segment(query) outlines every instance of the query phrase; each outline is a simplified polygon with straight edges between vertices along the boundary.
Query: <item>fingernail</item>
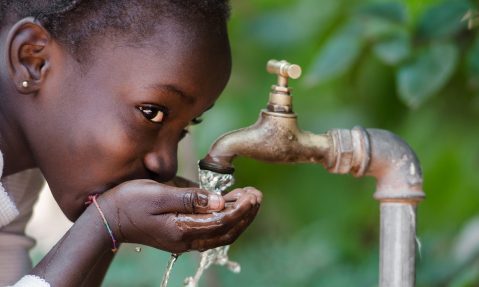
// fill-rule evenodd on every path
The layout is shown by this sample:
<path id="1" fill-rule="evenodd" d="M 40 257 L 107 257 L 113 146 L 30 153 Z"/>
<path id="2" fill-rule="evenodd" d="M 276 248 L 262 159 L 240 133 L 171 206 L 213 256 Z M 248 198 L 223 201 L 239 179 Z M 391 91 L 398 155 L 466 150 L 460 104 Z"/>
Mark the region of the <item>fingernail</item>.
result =
<path id="1" fill-rule="evenodd" d="M 210 194 L 208 198 L 209 202 L 208 204 L 210 210 L 218 211 L 222 209 L 223 208 L 222 206 L 223 200 L 221 196 L 214 194 Z"/>
<path id="2" fill-rule="evenodd" d="M 203 194 L 199 193 L 197 195 L 197 200 L 195 204 L 198 207 L 208 207 L 209 199 L 208 195 Z"/>

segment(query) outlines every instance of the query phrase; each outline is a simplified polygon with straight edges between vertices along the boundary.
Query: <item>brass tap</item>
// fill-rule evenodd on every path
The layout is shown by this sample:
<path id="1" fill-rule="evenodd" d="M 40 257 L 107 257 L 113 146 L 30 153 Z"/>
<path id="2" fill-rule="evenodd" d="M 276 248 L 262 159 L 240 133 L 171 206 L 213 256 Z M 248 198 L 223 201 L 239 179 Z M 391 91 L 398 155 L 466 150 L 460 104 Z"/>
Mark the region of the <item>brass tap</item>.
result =
<path id="1" fill-rule="evenodd" d="M 297 79 L 301 76 L 301 67 L 295 64 L 291 64 L 284 60 L 280 61 L 274 60 L 270 60 L 267 64 L 266 69 L 269 73 L 278 75 L 277 83 L 276 85 L 272 85 L 271 90 L 269 97 L 269 102 L 267 107 L 268 111 L 272 112 L 285 113 L 292 113 L 292 104 L 291 91 L 292 89 L 288 87 L 288 78 Z"/>
<path id="2" fill-rule="evenodd" d="M 266 68 L 269 73 L 278 75 L 278 82 L 277 86 L 288 87 L 288 78 L 297 79 L 301 76 L 302 70 L 300 66 L 295 64 L 291 64 L 284 60 L 279 61 L 277 60 L 268 60 Z"/>
<path id="3" fill-rule="evenodd" d="M 327 159 L 332 158 L 329 154 L 331 150 L 331 138 L 327 133 L 318 135 L 300 130 L 297 124 L 297 117 L 292 108 L 292 89 L 288 87 L 288 78 L 298 79 L 301 74 L 301 67 L 295 64 L 291 64 L 286 61 L 270 60 L 267 64 L 266 70 L 278 76 L 277 84 L 272 85 L 268 103 L 266 109 L 261 110 L 259 118 L 256 123 L 251 126 L 228 133 L 220 137 L 212 146 L 207 156 L 199 162 L 200 168 L 222 173 L 234 173 L 232 162 L 236 156 L 244 156 L 272 163 L 322 163 L 327 165 L 331 164 Z"/>

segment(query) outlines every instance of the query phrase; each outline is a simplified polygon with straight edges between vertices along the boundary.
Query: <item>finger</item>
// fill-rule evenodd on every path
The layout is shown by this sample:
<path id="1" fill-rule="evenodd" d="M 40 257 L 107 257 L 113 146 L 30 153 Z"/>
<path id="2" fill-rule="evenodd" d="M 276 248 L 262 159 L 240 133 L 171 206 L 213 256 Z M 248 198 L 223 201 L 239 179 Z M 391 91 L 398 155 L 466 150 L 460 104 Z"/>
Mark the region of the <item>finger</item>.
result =
<path id="1" fill-rule="evenodd" d="M 213 238 L 209 238 L 199 239 L 193 240 L 191 244 L 191 248 L 196 250 L 203 251 L 221 246 L 228 245 L 232 244 L 246 229 L 251 223 L 255 217 L 257 213 L 258 209 L 255 209 L 250 212 L 247 217 L 246 217 L 237 224 L 230 229 L 225 233 L 220 235 Z"/>
<path id="2" fill-rule="evenodd" d="M 262 200 L 262 194 L 260 191 L 253 187 L 246 187 L 244 188 L 238 188 L 234 190 L 223 196 L 226 202 L 231 202 L 236 201 L 242 196 L 246 193 L 250 193 L 256 197 L 257 201 L 261 202 Z"/>
<path id="3" fill-rule="evenodd" d="M 174 213 L 207 213 L 221 210 L 224 208 L 225 202 L 222 196 L 197 188 L 180 188 L 168 187 L 159 184 L 161 187 L 152 194 L 154 210 L 153 214 Z"/>
<path id="4" fill-rule="evenodd" d="M 244 188 L 245 192 L 233 203 L 234 209 L 245 210 L 254 206 L 258 205 L 260 202 L 260 198 L 256 192 L 255 191 L 255 190 L 248 188 Z"/>
<path id="5" fill-rule="evenodd" d="M 204 250 L 232 243 L 246 228 L 252 221 L 256 215 L 257 209 L 255 210 L 251 210 L 241 221 L 234 225 L 229 229 L 217 234 L 208 234 L 204 237 L 192 236 L 187 236 L 182 232 L 175 232 L 170 234 L 172 245 L 161 248 L 160 249 L 166 250 L 172 252 L 181 252 L 193 250 Z M 171 216 L 169 213 L 155 217 Z M 174 222 L 168 219 L 169 224 L 174 224 Z"/>
<path id="6" fill-rule="evenodd" d="M 186 215 L 180 213 L 176 219 L 177 227 L 184 233 L 185 237 L 194 238 L 192 237 L 204 238 L 224 233 L 243 219 L 248 217 L 248 214 L 253 212 L 255 215 L 259 207 L 259 203 L 253 194 L 243 193 L 243 196 L 231 206 L 229 206 L 220 212 L 210 214 Z"/>
<path id="7" fill-rule="evenodd" d="M 260 191 L 253 187 L 245 187 L 244 189 L 249 193 L 255 196 L 257 201 L 260 203 L 262 202 L 263 195 Z"/>
<path id="8" fill-rule="evenodd" d="M 237 200 L 246 192 L 245 190 L 241 188 L 237 188 L 224 195 L 223 196 L 226 202 L 232 202 Z"/>
<path id="9" fill-rule="evenodd" d="M 196 239 L 192 241 L 190 249 L 197 250 L 202 252 L 210 249 L 218 247 L 232 244 L 239 236 L 245 228 L 245 224 L 242 220 L 238 225 L 234 227 L 226 233 L 215 237 L 214 238 Z"/>

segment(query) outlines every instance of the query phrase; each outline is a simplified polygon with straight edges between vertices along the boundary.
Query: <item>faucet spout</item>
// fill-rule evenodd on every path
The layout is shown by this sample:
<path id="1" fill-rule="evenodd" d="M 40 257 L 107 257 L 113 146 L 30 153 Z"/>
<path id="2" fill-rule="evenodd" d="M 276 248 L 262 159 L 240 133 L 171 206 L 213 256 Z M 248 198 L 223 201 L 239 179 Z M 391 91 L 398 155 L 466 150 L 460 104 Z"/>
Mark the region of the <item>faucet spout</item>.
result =
<path id="1" fill-rule="evenodd" d="M 234 173 L 232 162 L 236 156 L 243 156 L 270 163 L 321 163 L 327 166 L 331 160 L 331 137 L 327 134 L 314 134 L 309 132 L 301 131 L 297 125 L 297 116 L 293 113 L 285 113 L 271 112 L 267 110 L 262 110 L 256 123 L 248 127 L 227 133 L 219 138 L 215 141 L 206 157 L 199 162 L 200 168 L 210 170 L 221 173 Z"/>

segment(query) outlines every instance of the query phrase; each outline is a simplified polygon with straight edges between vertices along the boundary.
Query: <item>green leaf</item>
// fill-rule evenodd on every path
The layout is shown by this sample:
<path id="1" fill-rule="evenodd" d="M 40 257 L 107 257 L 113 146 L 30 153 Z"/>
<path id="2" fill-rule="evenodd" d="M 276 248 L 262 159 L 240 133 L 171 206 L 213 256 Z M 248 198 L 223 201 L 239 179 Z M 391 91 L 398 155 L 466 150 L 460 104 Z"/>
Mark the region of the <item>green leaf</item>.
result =
<path id="1" fill-rule="evenodd" d="M 407 58 L 410 55 L 411 49 L 410 39 L 406 32 L 403 32 L 386 38 L 377 43 L 373 47 L 373 52 L 380 60 L 389 65 L 395 65 Z"/>
<path id="2" fill-rule="evenodd" d="M 427 10 L 420 19 L 418 25 L 418 36 L 425 39 L 436 39 L 449 37 L 455 34 L 459 31 L 467 27 L 467 23 L 461 21 L 462 18 L 467 12 L 471 8 L 467 1 L 461 0 L 451 1 L 444 2 Z"/>
<path id="3" fill-rule="evenodd" d="M 363 36 L 369 40 L 373 41 L 386 37 L 390 37 L 404 30 L 404 25 L 407 19 L 407 16 L 405 8 L 402 3 L 394 2 L 388 2 L 386 3 L 377 3 L 369 4 L 360 8 L 357 13 L 358 19 L 363 31 Z"/>
<path id="4" fill-rule="evenodd" d="M 375 3 L 369 4 L 360 8 L 358 12 L 359 15 L 368 18 L 372 17 L 398 23 L 405 23 L 407 18 L 406 10 L 403 4 L 398 2 L 388 2 L 384 3 Z"/>
<path id="5" fill-rule="evenodd" d="M 447 82 L 453 73 L 457 65 L 458 59 L 458 50 L 456 46 L 452 44 L 434 43 L 422 51 L 410 62 L 401 67 L 396 73 L 399 96 L 408 106 L 415 108 L 419 106 L 425 101 L 440 90 Z"/>
<path id="6" fill-rule="evenodd" d="M 343 74 L 350 69 L 360 54 L 363 44 L 363 39 L 361 36 L 361 27 L 355 22 L 350 22 L 345 25 L 335 34 L 332 37 L 319 52 L 313 61 L 312 67 L 305 79 L 306 83 L 310 85 L 313 85 L 321 83 L 339 76 Z"/>
<path id="7" fill-rule="evenodd" d="M 363 18 L 361 22 L 362 32 L 364 37 L 370 41 L 375 42 L 381 39 L 391 37 L 405 29 L 402 26 L 393 22 L 387 21 L 383 19 L 375 18 Z"/>

